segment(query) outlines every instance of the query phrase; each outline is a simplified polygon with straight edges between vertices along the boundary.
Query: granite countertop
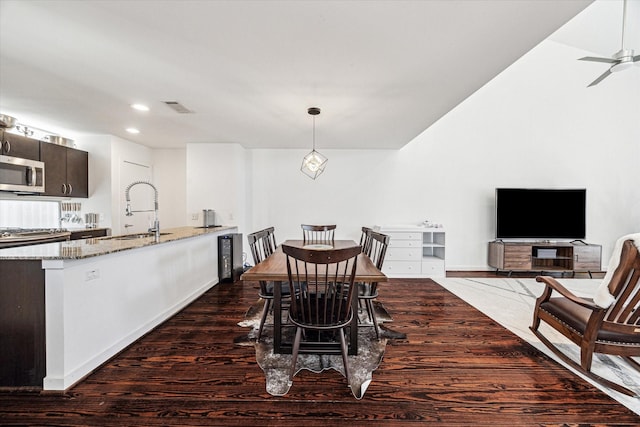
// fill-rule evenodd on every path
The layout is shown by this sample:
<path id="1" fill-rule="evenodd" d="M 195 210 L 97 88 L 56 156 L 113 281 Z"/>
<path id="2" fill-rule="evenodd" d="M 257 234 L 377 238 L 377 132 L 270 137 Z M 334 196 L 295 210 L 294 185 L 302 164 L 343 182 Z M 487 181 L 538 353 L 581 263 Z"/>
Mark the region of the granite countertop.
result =
<path id="1" fill-rule="evenodd" d="M 42 244 L 0 249 L 0 260 L 31 260 L 35 259 L 48 260 L 63 260 L 80 259 L 104 255 L 117 252 L 150 246 L 204 235 L 212 233 L 218 233 L 237 228 L 234 226 L 220 226 L 211 228 L 195 227 L 184 227 L 161 229 L 160 241 L 156 243 L 153 236 L 128 239 L 119 239 L 120 236 L 111 236 Z"/>

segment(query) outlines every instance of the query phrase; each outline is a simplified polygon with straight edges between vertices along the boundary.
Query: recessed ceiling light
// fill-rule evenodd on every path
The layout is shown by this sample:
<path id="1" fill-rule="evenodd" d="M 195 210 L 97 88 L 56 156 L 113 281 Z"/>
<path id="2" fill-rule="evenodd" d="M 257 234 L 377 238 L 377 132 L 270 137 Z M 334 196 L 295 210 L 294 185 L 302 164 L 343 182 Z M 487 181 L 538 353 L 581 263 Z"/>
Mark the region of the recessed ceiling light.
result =
<path id="1" fill-rule="evenodd" d="M 136 110 L 141 111 L 149 111 L 149 107 L 143 104 L 132 104 L 131 107 Z"/>
<path id="2" fill-rule="evenodd" d="M 129 133 L 134 134 L 138 134 L 141 132 L 137 129 L 135 128 L 128 128 L 125 130 Z"/>

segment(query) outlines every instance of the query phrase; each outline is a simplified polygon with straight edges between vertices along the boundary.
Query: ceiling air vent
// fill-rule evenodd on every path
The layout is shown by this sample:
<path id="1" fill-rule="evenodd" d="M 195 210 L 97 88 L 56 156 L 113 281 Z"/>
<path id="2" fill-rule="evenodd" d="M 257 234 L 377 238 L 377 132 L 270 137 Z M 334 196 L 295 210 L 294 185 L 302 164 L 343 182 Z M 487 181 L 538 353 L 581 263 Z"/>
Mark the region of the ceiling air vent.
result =
<path id="1" fill-rule="evenodd" d="M 176 101 L 163 101 L 164 103 L 178 113 L 183 114 L 190 114 L 195 112 L 187 108 L 178 102 Z"/>

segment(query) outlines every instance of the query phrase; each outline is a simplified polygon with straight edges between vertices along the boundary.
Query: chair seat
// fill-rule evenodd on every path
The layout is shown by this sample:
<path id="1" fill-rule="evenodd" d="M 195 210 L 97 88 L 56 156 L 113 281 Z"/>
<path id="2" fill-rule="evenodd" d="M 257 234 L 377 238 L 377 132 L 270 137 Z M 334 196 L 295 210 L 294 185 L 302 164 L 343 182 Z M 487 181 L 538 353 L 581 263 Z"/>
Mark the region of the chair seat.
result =
<path id="1" fill-rule="evenodd" d="M 352 320 L 352 316 L 346 316 L 342 313 L 335 312 L 332 310 L 326 310 L 327 304 L 331 305 L 335 305 L 335 301 L 328 301 L 323 295 L 317 298 L 312 294 L 310 300 L 313 302 L 305 308 L 303 314 L 303 307 L 297 306 L 297 310 L 290 310 L 289 317 L 291 322 L 298 326 L 311 329 L 329 329 L 340 328 L 347 324 Z M 349 302 L 346 298 L 342 298 L 342 307 L 349 311 Z"/>
<path id="2" fill-rule="evenodd" d="M 265 297 L 269 298 L 274 296 L 274 289 L 275 283 L 273 282 L 267 282 L 266 287 L 264 294 L 259 295 L 264 298 Z M 281 285 L 281 296 L 284 297 L 289 297 L 291 293 L 290 292 L 290 287 L 288 282 L 283 282 Z"/>
<path id="3" fill-rule="evenodd" d="M 540 303 L 540 309 L 548 313 L 573 329 L 583 335 L 588 321 L 593 312 L 589 309 L 574 303 L 566 298 L 559 297 L 557 298 L 551 298 L 546 302 Z M 628 343 L 632 345 L 640 345 L 640 332 L 634 334 L 617 332 L 601 328 L 597 336 L 598 341 L 604 341 L 620 343 Z M 585 298 L 589 302 L 590 300 Z"/>

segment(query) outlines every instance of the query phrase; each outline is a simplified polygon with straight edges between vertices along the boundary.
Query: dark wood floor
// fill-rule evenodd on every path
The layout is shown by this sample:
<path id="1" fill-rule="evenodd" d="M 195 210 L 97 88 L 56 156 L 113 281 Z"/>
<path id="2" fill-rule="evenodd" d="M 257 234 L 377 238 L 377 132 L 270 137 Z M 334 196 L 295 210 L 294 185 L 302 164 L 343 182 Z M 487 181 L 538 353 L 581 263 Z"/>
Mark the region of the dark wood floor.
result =
<path id="1" fill-rule="evenodd" d="M 237 325 L 250 305 L 256 302 L 256 285 L 240 283 L 219 285 L 161 326 L 137 342 L 65 393 L 0 392 L 0 425 L 63 425 L 122 426 L 189 425 L 388 425 L 432 424 L 449 425 L 565 425 L 569 424 L 612 425 L 638 425 L 640 417 L 557 364 L 523 341 L 430 280 L 393 280 L 380 289 L 381 300 L 394 318 L 391 328 L 407 335 L 406 340 L 389 342 L 381 366 L 373 373 L 373 381 L 362 401 L 354 399 L 343 377 L 333 371 L 317 374 L 300 372 L 287 396 L 275 397 L 266 393 L 263 373 L 256 364 L 253 346 L 235 344 L 249 331 Z"/>

